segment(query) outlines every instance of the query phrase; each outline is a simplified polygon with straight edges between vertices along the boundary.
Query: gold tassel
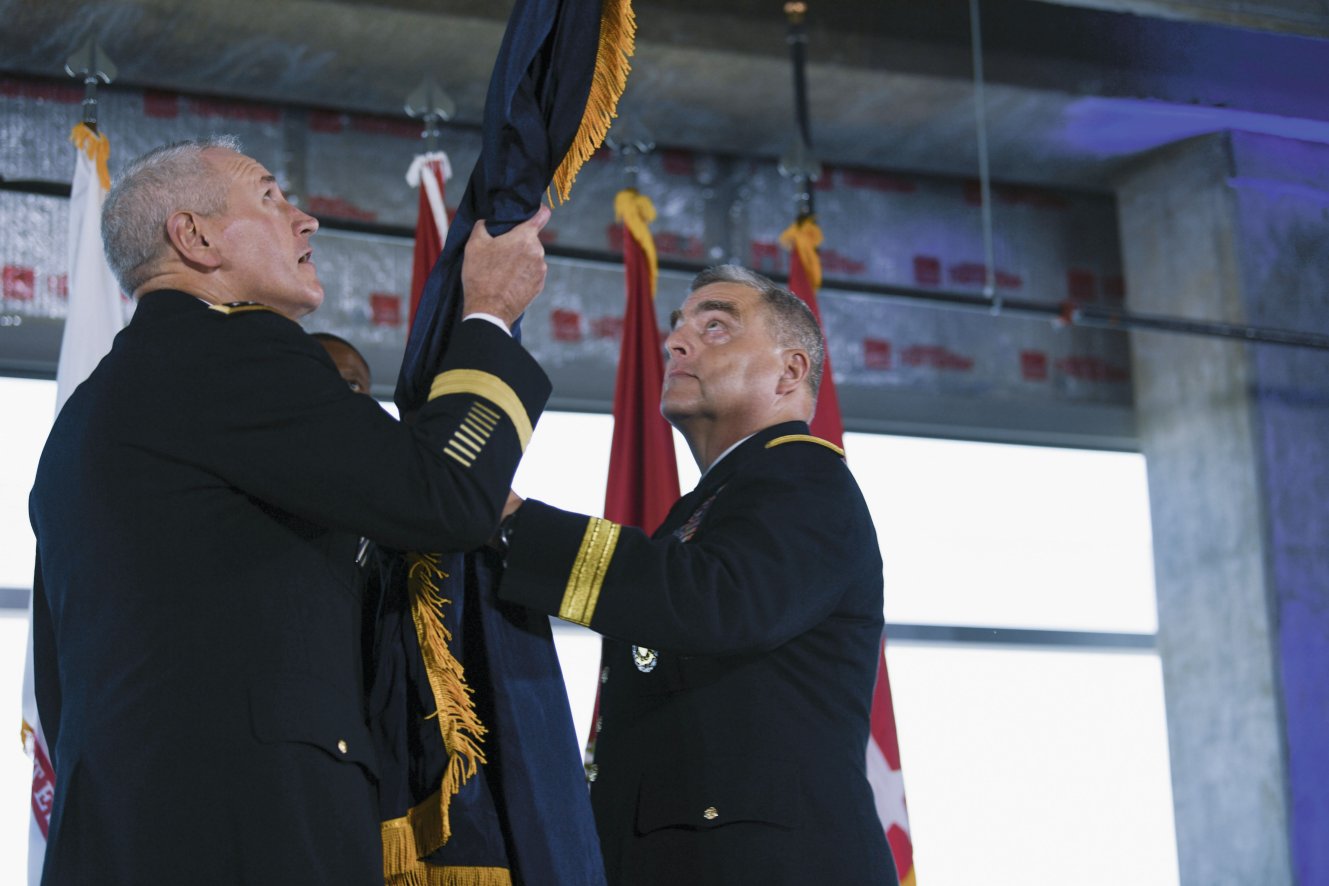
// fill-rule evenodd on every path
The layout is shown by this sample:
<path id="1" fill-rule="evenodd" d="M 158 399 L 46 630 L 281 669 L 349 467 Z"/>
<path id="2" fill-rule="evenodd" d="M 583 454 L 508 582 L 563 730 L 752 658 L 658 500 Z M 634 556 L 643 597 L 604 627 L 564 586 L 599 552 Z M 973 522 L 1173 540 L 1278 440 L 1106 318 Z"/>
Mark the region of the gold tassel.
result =
<path id="1" fill-rule="evenodd" d="M 414 831 L 407 820 L 409 816 L 382 823 L 382 832 L 384 855 L 384 886 L 512 886 L 510 871 L 502 867 L 439 866 L 420 860 L 421 853 L 417 851 Z"/>
<path id="2" fill-rule="evenodd" d="M 614 202 L 616 220 L 623 222 L 629 233 L 640 246 L 646 258 L 649 271 L 649 290 L 651 297 L 655 297 L 658 272 L 658 261 L 656 248 L 649 225 L 656 217 L 656 211 L 651 200 L 634 189 L 629 188 L 619 191 Z"/>
<path id="3" fill-rule="evenodd" d="M 109 139 L 104 135 L 94 131 L 86 123 L 80 123 L 75 125 L 71 131 L 70 139 L 89 159 L 95 163 L 100 183 L 103 191 L 109 191 L 111 187 L 111 182 L 107 165 L 109 157 Z"/>
<path id="4" fill-rule="evenodd" d="M 616 114 L 616 107 L 625 89 L 630 66 L 629 59 L 635 51 L 636 23 L 630 0 L 603 0 L 600 31 L 591 88 L 578 132 L 553 177 L 553 189 L 562 203 L 569 199 L 572 185 L 580 169 L 601 145 Z"/>
<path id="5" fill-rule="evenodd" d="M 822 269 L 817 249 L 824 240 L 823 234 L 812 215 L 792 223 L 780 236 L 780 242 L 787 250 L 796 250 L 801 260 L 808 279 L 814 290 L 820 290 L 822 282 Z"/>
<path id="6" fill-rule="evenodd" d="M 408 811 L 406 816 L 383 823 L 385 878 L 406 872 L 423 856 L 430 854 L 446 843 L 451 836 L 449 812 L 450 800 L 486 759 L 480 746 L 487 731 L 475 711 L 471 689 L 465 684 L 464 669 L 448 648 L 452 635 L 443 623 L 443 606 L 451 601 L 442 597 L 438 582 L 447 576 L 439 565 L 439 554 L 411 554 L 408 571 L 408 587 L 412 602 L 412 613 L 422 657 L 436 706 L 431 718 L 437 718 L 443 743 L 449 759 L 438 791 Z"/>

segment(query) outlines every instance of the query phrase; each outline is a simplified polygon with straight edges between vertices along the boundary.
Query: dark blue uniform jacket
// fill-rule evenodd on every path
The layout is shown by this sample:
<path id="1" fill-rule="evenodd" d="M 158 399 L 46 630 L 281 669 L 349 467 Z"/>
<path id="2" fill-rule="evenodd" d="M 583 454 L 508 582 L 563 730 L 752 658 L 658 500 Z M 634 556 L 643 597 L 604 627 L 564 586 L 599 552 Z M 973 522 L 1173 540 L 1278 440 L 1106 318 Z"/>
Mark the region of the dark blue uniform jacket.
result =
<path id="1" fill-rule="evenodd" d="M 359 536 L 407 550 L 460 550 L 482 544 L 494 531 L 526 438 L 550 391 L 546 377 L 520 345 L 484 319 L 461 322 L 442 363 L 436 392 L 411 428 L 396 422 L 369 398 L 350 392 L 321 347 L 294 323 L 259 306 L 216 310 L 179 291 L 147 293 L 111 351 L 60 412 L 41 459 L 29 507 L 38 545 L 34 627 L 38 703 L 57 778 L 44 884 L 369 884 L 382 881 L 375 759 L 365 722 L 361 652 L 361 595 L 354 559 Z"/>

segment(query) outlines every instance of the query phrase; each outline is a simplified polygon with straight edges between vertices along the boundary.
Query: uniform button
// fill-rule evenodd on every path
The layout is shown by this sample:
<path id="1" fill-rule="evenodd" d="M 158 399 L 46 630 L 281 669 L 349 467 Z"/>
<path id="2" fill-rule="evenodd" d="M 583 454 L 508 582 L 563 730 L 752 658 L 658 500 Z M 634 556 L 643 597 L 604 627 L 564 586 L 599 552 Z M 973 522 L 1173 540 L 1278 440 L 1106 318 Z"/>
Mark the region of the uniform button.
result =
<path id="1" fill-rule="evenodd" d="M 702 814 L 704 819 L 711 821 L 716 819 L 719 814 L 717 808 L 713 806 L 710 806 L 705 809 Z"/>
<path id="2" fill-rule="evenodd" d="M 337 742 L 337 748 L 343 755 L 348 753 L 348 746 L 347 742 L 343 738 Z"/>
<path id="3" fill-rule="evenodd" d="M 596 717 L 595 728 L 596 733 L 601 732 L 603 727 L 603 716 Z"/>
<path id="4" fill-rule="evenodd" d="M 585 765 L 586 775 L 587 782 L 595 782 L 598 776 L 598 765 L 593 763 Z"/>
<path id="5" fill-rule="evenodd" d="M 600 677 L 600 682 L 603 684 L 608 682 L 609 676 L 609 667 L 604 667 L 601 672 Z"/>

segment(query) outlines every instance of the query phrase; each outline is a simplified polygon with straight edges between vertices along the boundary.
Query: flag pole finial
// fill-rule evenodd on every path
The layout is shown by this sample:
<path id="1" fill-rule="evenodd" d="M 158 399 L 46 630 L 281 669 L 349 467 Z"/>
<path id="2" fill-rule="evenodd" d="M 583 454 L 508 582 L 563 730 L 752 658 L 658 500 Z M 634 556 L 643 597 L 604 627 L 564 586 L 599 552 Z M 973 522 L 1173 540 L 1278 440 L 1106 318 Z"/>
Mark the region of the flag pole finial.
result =
<path id="1" fill-rule="evenodd" d="M 653 135 L 645 125 L 635 116 L 624 115 L 617 120 L 606 135 L 605 145 L 623 160 L 624 170 L 632 189 L 637 190 L 640 177 L 642 158 L 655 149 Z"/>
<path id="2" fill-rule="evenodd" d="M 69 77 L 82 80 L 85 88 L 84 98 L 82 103 L 83 123 L 95 131 L 97 127 L 98 107 L 97 91 L 99 83 L 109 84 L 117 77 L 118 71 L 116 66 L 101 48 L 95 37 L 90 39 L 70 56 L 65 63 L 65 71 Z"/>
<path id="3" fill-rule="evenodd" d="M 455 101 L 438 84 L 432 76 L 426 76 L 416 88 L 406 97 L 405 110 L 409 117 L 421 119 L 424 127 L 421 134 L 428 152 L 436 152 L 440 131 L 440 124 L 451 119 L 456 113 Z"/>

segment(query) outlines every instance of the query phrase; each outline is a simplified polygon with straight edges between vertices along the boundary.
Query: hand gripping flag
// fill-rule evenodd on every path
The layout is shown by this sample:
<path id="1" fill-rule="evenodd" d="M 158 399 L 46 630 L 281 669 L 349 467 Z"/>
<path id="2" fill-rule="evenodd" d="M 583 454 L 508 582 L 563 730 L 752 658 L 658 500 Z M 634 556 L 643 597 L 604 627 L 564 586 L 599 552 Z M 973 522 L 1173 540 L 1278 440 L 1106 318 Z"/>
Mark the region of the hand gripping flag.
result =
<path id="1" fill-rule="evenodd" d="M 370 701 L 380 758 L 385 880 L 390 884 L 594 886 L 605 881 L 567 700 L 547 618 L 498 602 L 494 589 L 499 566 L 490 553 L 417 553 L 391 563 L 377 622 Z M 625 84 L 635 27 L 629 0 L 516 0 L 501 46 L 485 103 L 482 148 L 437 263 L 427 279 L 409 335 L 395 398 L 405 417 L 426 403 L 430 384 L 460 315 L 462 250 L 477 219 L 484 219 L 491 234 L 500 235 L 533 214 L 551 187 L 565 201 L 577 170 L 602 142 Z"/>
<path id="2" fill-rule="evenodd" d="M 867 772 L 878 814 L 890 845 L 901 886 L 915 886 L 915 876 L 900 757 L 885 654 L 885 637 L 883 633 L 870 720 L 870 734 L 867 752 Z M 807 216 L 798 220 L 782 233 L 780 241 L 790 252 L 790 289 L 810 307 L 819 324 L 821 319 L 817 298 L 822 279 L 818 248 L 823 241 L 823 235 L 814 218 Z M 811 433 L 843 447 L 843 424 L 828 351 L 814 417 L 810 427 Z"/>
<path id="3" fill-rule="evenodd" d="M 661 523 L 680 494 L 672 431 L 660 412 L 663 371 L 662 350 L 654 303 L 658 273 L 656 247 L 648 224 L 657 216 L 650 200 L 633 189 L 620 190 L 615 199 L 615 216 L 625 226 L 624 249 L 626 307 L 613 406 L 614 424 L 603 517 L 616 523 L 640 527 L 649 532 Z M 592 764 L 599 730 L 599 696 L 598 687 L 585 755 L 587 765 Z"/>
<path id="4" fill-rule="evenodd" d="M 419 189 L 419 202 L 415 234 L 408 328 L 413 324 L 426 281 L 441 252 L 449 225 L 445 201 L 445 184 L 453 175 L 447 153 L 437 151 L 417 155 L 407 172 L 406 179 L 409 186 Z"/>
<path id="5" fill-rule="evenodd" d="M 124 326 L 124 309 L 118 285 L 106 262 L 100 231 L 101 208 L 111 183 L 108 171 L 109 140 L 82 122 L 71 131 L 71 140 L 77 148 L 69 208 L 67 278 L 68 306 L 57 370 L 57 413 L 75 389 L 88 376 L 111 347 L 115 334 Z M 29 857 L 29 883 L 39 883 L 42 871 L 48 827 L 54 799 L 54 774 L 36 706 L 32 637 L 30 626 L 23 689 L 23 742 L 33 759 Z M 29 625 L 33 624 L 30 598 Z"/>

